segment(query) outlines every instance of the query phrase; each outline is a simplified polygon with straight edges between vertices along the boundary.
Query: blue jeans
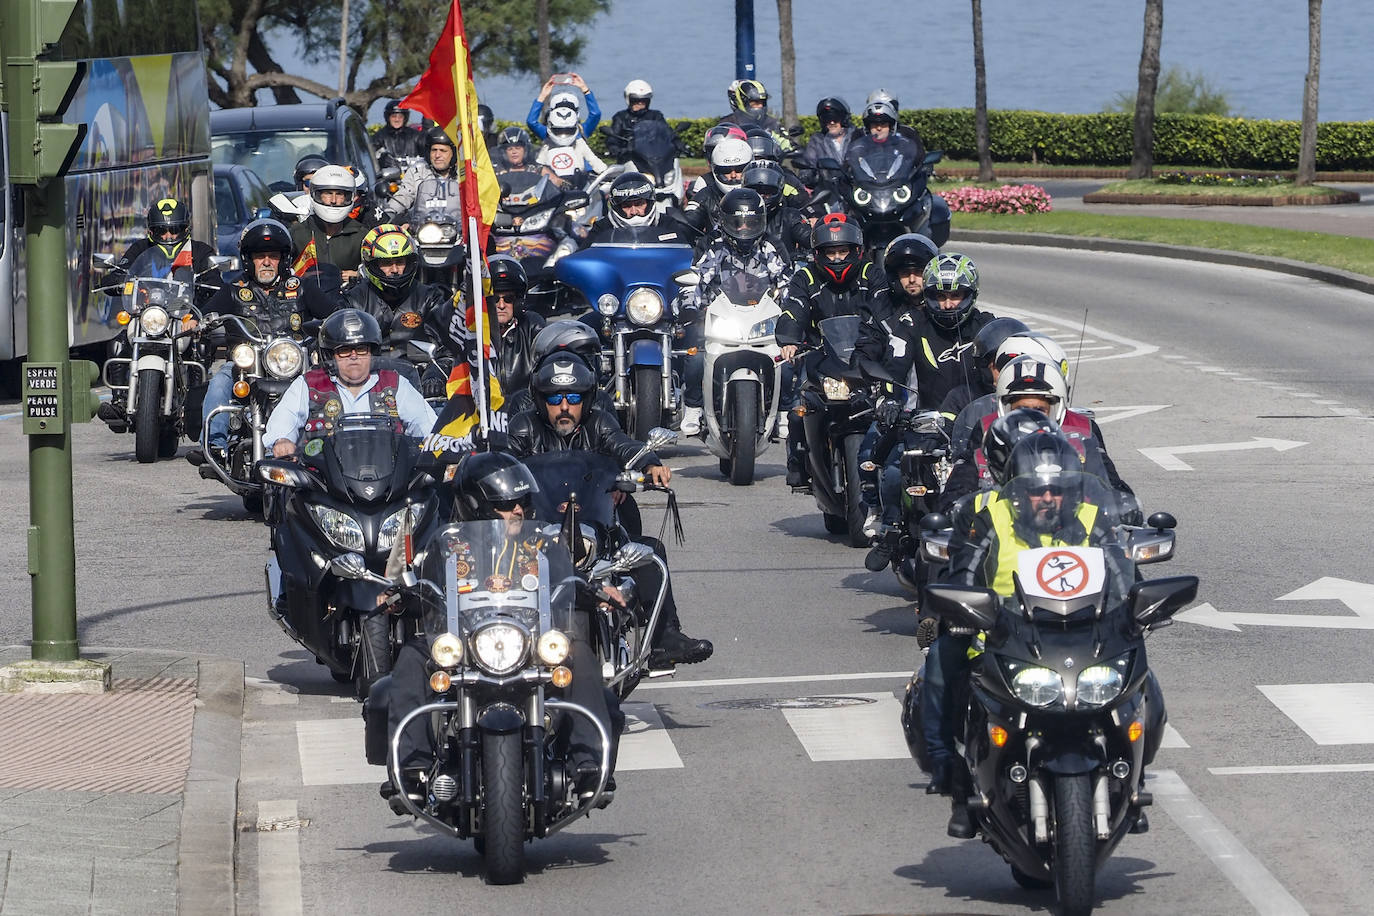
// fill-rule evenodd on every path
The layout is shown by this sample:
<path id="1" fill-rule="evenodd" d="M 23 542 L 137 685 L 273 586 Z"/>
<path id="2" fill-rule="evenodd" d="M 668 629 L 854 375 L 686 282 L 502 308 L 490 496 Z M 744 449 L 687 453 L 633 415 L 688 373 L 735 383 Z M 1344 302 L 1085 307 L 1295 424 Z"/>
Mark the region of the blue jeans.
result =
<path id="1" fill-rule="evenodd" d="M 682 338 L 675 342 L 675 346 L 684 348 L 697 347 L 696 354 L 682 357 L 683 361 L 684 392 L 683 399 L 685 406 L 699 408 L 704 405 L 703 387 L 705 366 L 704 321 L 698 321 L 686 327 Z"/>
<path id="2" fill-rule="evenodd" d="M 210 378 L 203 404 L 203 424 L 216 407 L 227 405 L 231 403 L 234 367 L 232 363 L 227 361 Z M 225 448 L 227 443 L 230 414 L 224 411 L 209 420 L 208 443 L 211 447 Z"/>
<path id="3" fill-rule="evenodd" d="M 957 679 L 965 676 L 970 663 L 967 654 L 971 637 L 956 637 L 941 633 L 930 647 L 925 660 L 923 681 L 919 700 L 922 720 L 922 729 L 929 759 L 932 764 L 951 761 L 954 757 L 953 732 L 956 723 L 952 703 L 952 686 Z"/>

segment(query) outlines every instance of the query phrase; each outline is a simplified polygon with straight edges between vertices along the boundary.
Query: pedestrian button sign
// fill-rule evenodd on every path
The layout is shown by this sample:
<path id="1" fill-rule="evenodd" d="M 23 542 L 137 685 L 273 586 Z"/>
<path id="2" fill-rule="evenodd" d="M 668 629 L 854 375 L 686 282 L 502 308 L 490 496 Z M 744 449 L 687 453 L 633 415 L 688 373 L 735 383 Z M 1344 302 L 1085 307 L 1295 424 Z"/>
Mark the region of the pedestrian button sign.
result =
<path id="1" fill-rule="evenodd" d="M 1100 548 L 1070 547 L 1028 549 L 1018 555 L 1018 577 L 1025 595 L 1063 601 L 1099 593 L 1104 586 L 1105 572 L 1103 553 Z"/>

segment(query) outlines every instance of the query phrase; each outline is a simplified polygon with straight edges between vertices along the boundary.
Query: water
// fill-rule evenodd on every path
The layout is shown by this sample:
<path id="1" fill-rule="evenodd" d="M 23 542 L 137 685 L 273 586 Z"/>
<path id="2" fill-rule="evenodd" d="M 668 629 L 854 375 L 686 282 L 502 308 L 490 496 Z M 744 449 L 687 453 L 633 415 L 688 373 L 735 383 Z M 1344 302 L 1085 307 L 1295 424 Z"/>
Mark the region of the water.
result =
<path id="1" fill-rule="evenodd" d="M 876 86 L 893 90 L 904 108 L 972 107 L 971 5 L 965 0 L 795 0 L 794 11 L 798 108 L 808 114 L 822 95 L 838 94 L 856 108 Z M 1138 0 L 983 0 L 989 107 L 1075 113 L 1102 111 L 1119 91 L 1135 92 L 1145 5 Z M 576 68 L 595 90 L 607 118 L 624 103 L 620 93 L 629 78 L 646 78 L 655 88 L 654 105 L 670 117 L 726 114 L 725 88 L 734 77 L 734 0 L 697 0 L 684 4 L 653 0 L 614 0 L 611 12 L 588 29 L 585 58 Z M 1307 60 L 1307 4 L 1301 0 L 1167 0 L 1160 62 L 1201 73 L 1228 98 L 1234 114 L 1256 118 L 1299 119 Z M 1374 119 L 1374 61 L 1368 49 L 1374 36 L 1374 5 L 1365 0 L 1329 0 L 1324 4 L 1320 117 L 1322 121 Z M 757 75 L 774 94 L 770 107 L 779 109 L 780 70 L 775 2 L 755 0 Z M 478 95 L 503 118 L 522 120 L 538 90 L 537 78 L 479 78 Z M 313 76 L 329 84 L 337 78 L 337 66 L 323 64 Z M 380 122 L 380 105 L 371 118 Z"/>

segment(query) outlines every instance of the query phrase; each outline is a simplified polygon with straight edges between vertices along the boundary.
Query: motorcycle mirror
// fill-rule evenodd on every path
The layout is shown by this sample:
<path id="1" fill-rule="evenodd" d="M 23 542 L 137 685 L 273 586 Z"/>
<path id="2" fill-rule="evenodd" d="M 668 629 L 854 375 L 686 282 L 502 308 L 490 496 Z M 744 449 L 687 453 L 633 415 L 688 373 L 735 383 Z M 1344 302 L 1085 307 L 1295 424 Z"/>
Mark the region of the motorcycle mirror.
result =
<path id="1" fill-rule="evenodd" d="M 928 151 L 922 161 L 922 166 L 930 166 L 935 164 L 942 160 L 944 153 L 942 150 L 935 150 L 933 151 Z"/>
<path id="2" fill-rule="evenodd" d="M 821 204 L 830 200 L 833 194 L 830 188 L 821 188 L 814 192 L 809 199 L 807 205 L 809 206 Z"/>
<path id="3" fill-rule="evenodd" d="M 340 578 L 353 579 L 364 579 L 370 575 L 363 557 L 356 553 L 347 553 L 331 558 L 329 565 L 330 571 Z"/>
<path id="4" fill-rule="evenodd" d="M 1163 623 L 1196 598 L 1199 581 L 1196 576 L 1180 576 L 1141 581 L 1132 585 L 1128 595 L 1132 616 L 1140 627 L 1147 628 Z"/>
<path id="5" fill-rule="evenodd" d="M 630 542 L 619 548 L 611 559 L 619 572 L 627 572 L 645 565 L 651 562 L 654 555 L 654 549 L 646 544 L 638 542 Z"/>
<path id="6" fill-rule="evenodd" d="M 596 562 L 588 574 L 588 578 L 592 580 L 602 579 L 619 572 L 614 561 L 609 559 L 604 559 Z"/>
<path id="7" fill-rule="evenodd" d="M 919 522 L 919 527 L 922 532 L 934 533 L 951 527 L 951 523 L 950 519 L 946 514 L 938 512 L 930 512 L 923 516 Z"/>
<path id="8" fill-rule="evenodd" d="M 586 193 L 579 191 L 565 193 L 562 205 L 564 209 L 571 210 L 581 209 L 587 206 L 589 202 L 589 198 Z"/>
<path id="9" fill-rule="evenodd" d="M 378 176 L 378 180 L 382 182 L 389 182 L 398 180 L 402 177 L 402 173 L 401 169 L 395 166 L 391 166 L 382 170 Z"/>
<path id="10" fill-rule="evenodd" d="M 1162 511 L 1151 514 L 1147 520 L 1148 525 L 1162 531 L 1176 528 L 1177 523 L 1175 518 L 1172 514 Z"/>
<path id="11" fill-rule="evenodd" d="M 938 584 L 927 586 L 924 593 L 926 599 L 921 603 L 922 610 L 944 618 L 955 625 L 980 630 L 990 629 L 995 624 L 1000 600 L 992 589 L 974 588 Z"/>
<path id="12" fill-rule="evenodd" d="M 106 269 L 112 269 L 116 266 L 117 258 L 114 253 L 94 253 L 92 256 L 92 262 L 93 266 Z"/>
<path id="13" fill-rule="evenodd" d="M 650 429 L 645 441 L 650 451 L 657 451 L 664 447 L 676 444 L 678 440 L 678 435 L 676 431 L 662 427 L 655 427 Z"/>
<path id="14" fill-rule="evenodd" d="M 672 281 L 676 284 L 683 287 L 691 287 L 700 285 L 700 273 L 690 268 L 673 273 L 671 276 Z"/>
<path id="15" fill-rule="evenodd" d="M 412 339 L 407 341 L 406 348 L 406 358 L 415 363 L 424 363 L 433 362 L 437 346 L 433 341 Z"/>
<path id="16" fill-rule="evenodd" d="M 239 267 L 239 258 L 232 256 L 213 255 L 207 258 L 207 265 L 209 270 L 214 271 L 237 270 Z"/>

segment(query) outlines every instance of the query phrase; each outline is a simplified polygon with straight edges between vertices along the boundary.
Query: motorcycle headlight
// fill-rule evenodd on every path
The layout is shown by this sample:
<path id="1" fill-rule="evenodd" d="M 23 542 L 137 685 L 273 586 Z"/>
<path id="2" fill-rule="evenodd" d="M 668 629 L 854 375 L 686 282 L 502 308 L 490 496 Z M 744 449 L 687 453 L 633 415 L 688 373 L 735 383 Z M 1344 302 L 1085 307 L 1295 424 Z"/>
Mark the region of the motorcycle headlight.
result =
<path id="1" fill-rule="evenodd" d="M 501 675 L 514 670 L 524 661 L 527 651 L 527 634 L 519 627 L 509 622 L 494 622 L 481 627 L 472 635 L 472 645 L 477 663 L 492 674 Z"/>
<path id="2" fill-rule="evenodd" d="M 360 525 L 353 517 L 345 513 L 329 507 L 310 504 L 309 509 L 313 519 L 319 528 L 334 545 L 345 551 L 358 552 L 365 550 L 365 539 Z"/>
<path id="3" fill-rule="evenodd" d="M 1116 699 L 1124 688 L 1125 679 L 1121 670 L 1116 666 L 1108 664 L 1087 667 L 1079 673 L 1077 681 L 1077 701 L 1080 705 L 1092 707 L 1102 706 Z"/>
<path id="4" fill-rule="evenodd" d="M 893 197 L 894 201 L 900 204 L 905 204 L 911 199 L 912 193 L 912 188 L 908 185 L 904 185 L 897 188 L 893 193 Z"/>
<path id="5" fill-rule="evenodd" d="M 417 241 L 422 245 L 437 245 L 441 244 L 445 241 L 443 227 L 435 223 L 427 223 L 420 227 L 416 235 Z"/>
<path id="6" fill-rule="evenodd" d="M 872 195 L 866 190 L 862 188 L 855 188 L 852 195 L 855 203 L 861 206 L 865 206 L 872 201 Z"/>
<path id="7" fill-rule="evenodd" d="M 264 366 L 267 372 L 278 379 L 286 379 L 293 378 L 300 373 L 304 365 L 304 351 L 295 341 L 283 338 L 272 342 L 264 351 Z"/>
<path id="8" fill-rule="evenodd" d="M 234 346 L 231 354 L 234 365 L 239 369 L 246 370 L 253 368 L 256 360 L 256 353 L 254 348 L 251 344 L 245 343 L 240 343 Z"/>
<path id="9" fill-rule="evenodd" d="M 558 630 L 549 630 L 541 634 L 537 643 L 537 653 L 541 661 L 548 666 L 554 666 L 562 663 L 567 657 L 570 651 L 570 641 L 567 635 Z"/>
<path id="10" fill-rule="evenodd" d="M 404 507 L 385 519 L 379 529 L 377 546 L 379 550 L 390 550 L 394 545 L 397 537 L 400 533 L 405 516 L 408 509 Z"/>
<path id="11" fill-rule="evenodd" d="M 447 632 L 438 636 L 431 645 L 431 657 L 435 664 L 443 668 L 452 668 L 461 663 L 464 654 L 462 642 L 456 635 Z"/>
<path id="12" fill-rule="evenodd" d="M 656 290 L 646 287 L 640 287 L 631 292 L 626 301 L 626 312 L 631 322 L 640 325 L 647 326 L 655 324 L 662 318 L 664 311 L 664 299 Z"/>
<path id="13" fill-rule="evenodd" d="M 619 299 L 613 294 L 607 293 L 600 296 L 597 301 L 597 307 L 598 311 L 602 316 L 609 317 L 614 316 L 619 308 Z"/>
<path id="14" fill-rule="evenodd" d="M 520 229 L 521 233 L 528 232 L 538 232 L 545 229 L 550 220 L 553 213 L 553 209 L 549 208 L 524 218 L 521 222 Z"/>
<path id="15" fill-rule="evenodd" d="M 850 395 L 850 388 L 844 380 L 827 377 L 822 377 L 822 385 L 824 394 L 827 400 L 844 401 L 849 399 Z"/>
<path id="16" fill-rule="evenodd" d="M 754 324 L 749 330 L 746 339 L 751 340 L 770 337 L 774 335 L 776 321 L 776 317 L 770 317 Z"/>
<path id="17" fill-rule="evenodd" d="M 1061 700 L 1064 692 L 1064 685 L 1061 676 L 1051 669 L 1040 667 L 1026 667 L 1016 672 L 1012 677 L 1011 686 L 1016 697 L 1031 706 L 1046 707 Z"/>
<path id="18" fill-rule="evenodd" d="M 160 307 L 153 306 L 146 308 L 140 313 L 139 318 L 143 333 L 148 336 L 153 337 L 160 336 L 166 332 L 170 322 L 169 312 Z"/>

